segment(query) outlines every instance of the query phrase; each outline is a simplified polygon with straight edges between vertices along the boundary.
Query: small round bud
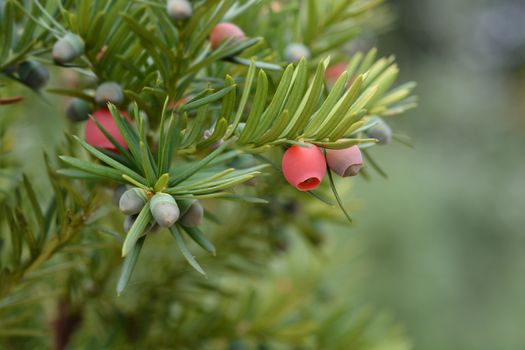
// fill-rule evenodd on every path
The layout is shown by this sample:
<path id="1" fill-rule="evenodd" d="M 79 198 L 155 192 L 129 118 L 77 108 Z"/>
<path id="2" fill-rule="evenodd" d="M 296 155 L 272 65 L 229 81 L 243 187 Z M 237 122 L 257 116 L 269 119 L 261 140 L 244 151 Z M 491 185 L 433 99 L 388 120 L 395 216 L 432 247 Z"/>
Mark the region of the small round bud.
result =
<path id="1" fill-rule="evenodd" d="M 121 212 L 127 215 L 133 215 L 139 213 L 146 203 L 147 199 L 146 193 L 142 189 L 136 188 L 131 188 L 123 193 L 119 200 L 119 208 Z"/>
<path id="2" fill-rule="evenodd" d="M 108 102 L 110 102 L 115 105 L 121 105 L 124 101 L 124 94 L 122 89 L 119 84 L 109 81 L 103 83 L 98 86 L 95 92 L 95 99 L 97 104 L 102 107 L 106 106 Z"/>
<path id="3" fill-rule="evenodd" d="M 328 166 L 341 177 L 346 177 L 353 176 L 357 175 L 359 171 L 363 165 L 363 161 L 361 152 L 358 146 L 354 144 L 354 146 L 344 149 L 326 149 L 326 158 Z"/>
<path id="4" fill-rule="evenodd" d="M 169 16 L 174 20 L 185 20 L 189 19 L 192 15 L 192 6 L 188 0 L 168 0 L 166 8 Z"/>
<path id="5" fill-rule="evenodd" d="M 46 84 L 49 79 L 49 73 L 46 67 L 38 62 L 34 61 L 25 61 L 19 65 L 17 71 L 20 78 L 23 83 L 33 89 L 37 90 L 41 88 Z"/>
<path id="6" fill-rule="evenodd" d="M 83 100 L 78 98 L 73 98 L 70 102 L 66 110 L 66 116 L 73 122 L 78 122 L 83 121 L 88 119 L 88 116 L 91 111 L 91 107 L 90 104 Z"/>
<path id="7" fill-rule="evenodd" d="M 100 109 L 92 114 L 93 118 L 123 147 L 128 150 L 128 147 L 117 126 L 109 110 L 105 109 Z M 86 124 L 85 129 L 85 139 L 87 143 L 93 146 L 108 149 L 114 151 L 118 150 L 96 125 L 93 120 L 89 119 Z M 119 111 L 119 113 L 131 122 L 131 118 L 123 111 Z"/>
<path id="8" fill-rule="evenodd" d="M 113 192 L 112 199 L 113 203 L 117 206 L 119 205 L 119 202 L 121 197 L 128 189 L 126 185 L 121 184 L 116 187 Z"/>
<path id="9" fill-rule="evenodd" d="M 173 197 L 171 195 L 162 193 L 157 193 L 151 198 L 150 205 L 150 209 L 153 216 L 158 225 L 162 227 L 169 227 L 173 225 L 178 219 L 180 214 L 179 208 Z"/>
<path id="10" fill-rule="evenodd" d="M 305 45 L 298 43 L 294 43 L 290 44 L 286 47 L 284 55 L 285 59 L 289 62 L 297 62 L 303 57 L 307 59 L 310 58 L 310 51 Z"/>
<path id="11" fill-rule="evenodd" d="M 72 62 L 83 54 L 85 49 L 84 41 L 77 35 L 72 33 L 68 33 L 56 42 L 53 47 L 52 53 L 53 59 L 56 63 L 61 64 Z"/>
<path id="12" fill-rule="evenodd" d="M 241 41 L 246 37 L 243 31 L 237 26 L 231 23 L 223 22 L 225 23 L 220 23 L 215 26 L 212 30 L 210 36 L 210 41 L 212 49 L 216 49 L 225 41 L 229 39 L 234 42 Z"/>
<path id="13" fill-rule="evenodd" d="M 293 186 L 302 191 L 307 191 L 316 188 L 321 182 L 326 173 L 326 164 L 324 156 L 321 150 L 316 145 L 310 145 L 307 147 L 302 147 L 294 145 L 287 149 L 282 158 L 282 169 L 285 179 Z"/>
<path id="14" fill-rule="evenodd" d="M 242 122 L 238 123 L 238 124 L 236 128 L 236 133 L 239 135 L 243 132 L 246 126 L 247 125 L 243 122 Z"/>
<path id="15" fill-rule="evenodd" d="M 392 139 L 392 131 L 389 125 L 380 118 L 376 117 L 372 120 L 376 122 L 376 124 L 370 128 L 366 130 L 367 137 L 378 139 L 378 144 L 382 145 L 390 143 Z"/>
<path id="16" fill-rule="evenodd" d="M 182 216 L 180 220 L 181 224 L 188 227 L 196 227 L 201 225 L 203 220 L 204 209 L 203 208 L 199 201 L 194 201 L 187 210 Z"/>

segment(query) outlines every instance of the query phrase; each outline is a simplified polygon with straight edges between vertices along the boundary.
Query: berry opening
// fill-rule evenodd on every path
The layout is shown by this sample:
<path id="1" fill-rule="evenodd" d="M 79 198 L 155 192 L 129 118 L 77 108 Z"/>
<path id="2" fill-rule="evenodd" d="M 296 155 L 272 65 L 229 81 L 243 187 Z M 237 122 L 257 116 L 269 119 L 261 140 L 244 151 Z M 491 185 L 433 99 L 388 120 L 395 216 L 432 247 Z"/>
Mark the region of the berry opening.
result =
<path id="1" fill-rule="evenodd" d="M 314 189 L 315 188 L 321 183 L 320 179 L 316 177 L 312 177 L 305 180 L 297 185 L 298 189 L 305 191 Z"/>

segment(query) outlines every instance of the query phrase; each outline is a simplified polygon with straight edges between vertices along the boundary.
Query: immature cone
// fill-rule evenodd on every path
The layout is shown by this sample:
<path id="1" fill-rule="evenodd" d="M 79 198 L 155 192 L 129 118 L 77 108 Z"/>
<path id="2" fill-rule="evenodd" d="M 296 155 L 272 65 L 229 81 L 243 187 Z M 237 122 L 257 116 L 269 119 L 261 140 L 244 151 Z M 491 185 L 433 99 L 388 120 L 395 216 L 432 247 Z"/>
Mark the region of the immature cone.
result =
<path id="1" fill-rule="evenodd" d="M 66 110 L 66 116 L 73 122 L 78 122 L 82 121 L 87 120 L 89 115 L 91 111 L 91 107 L 90 104 L 83 100 L 78 98 L 75 98 L 70 101 L 68 106 Z"/>
<path id="2" fill-rule="evenodd" d="M 54 61 L 59 64 L 63 64 L 71 62 L 81 56 L 84 52 L 85 47 L 84 42 L 79 36 L 72 33 L 68 33 L 56 42 L 53 47 L 52 54 Z"/>
<path id="3" fill-rule="evenodd" d="M 26 85 L 36 90 L 40 89 L 46 84 L 49 79 L 49 73 L 46 67 L 38 62 L 34 61 L 25 61 L 18 66 L 17 69 L 18 74 L 22 82 Z"/>
<path id="4" fill-rule="evenodd" d="M 189 19 L 192 15 L 192 6 L 188 0 L 168 0 L 166 6 L 167 12 L 170 17 L 175 20 L 185 20 Z"/>
<path id="5" fill-rule="evenodd" d="M 117 151 L 117 149 L 95 124 L 93 120 L 89 119 L 86 124 L 85 129 L 85 139 L 87 143 L 93 146 L 107 149 Z M 100 109 L 92 114 L 93 118 L 96 119 L 101 126 L 121 145 L 126 149 L 128 149 L 128 147 L 124 140 L 108 109 Z M 130 121 L 131 121 L 130 117 L 123 111 L 119 111 L 120 114 Z"/>
<path id="6" fill-rule="evenodd" d="M 199 201 L 194 201 L 184 214 L 182 216 L 180 220 L 181 224 L 188 227 L 196 227 L 201 225 L 203 220 L 204 209 L 203 208 Z"/>
<path id="7" fill-rule="evenodd" d="M 173 225 L 178 219 L 180 214 L 179 208 L 173 197 L 171 195 L 162 193 L 157 193 L 151 198 L 150 203 L 150 209 L 153 216 L 158 225 L 162 227 L 169 227 Z"/>
<path id="8" fill-rule="evenodd" d="M 124 101 L 124 94 L 122 89 L 119 84 L 109 81 L 103 83 L 98 86 L 95 92 L 95 99 L 97 104 L 102 107 L 106 106 L 108 102 L 110 102 L 115 105 L 121 105 Z"/>
<path id="9" fill-rule="evenodd" d="M 225 40 L 229 39 L 234 42 L 242 40 L 246 37 L 243 31 L 237 26 L 231 23 L 223 22 L 225 23 L 220 23 L 215 26 L 212 30 L 210 36 L 210 41 L 212 49 L 218 48 Z"/>
<path id="10" fill-rule="evenodd" d="M 342 62 L 344 63 L 339 63 L 328 67 L 326 70 L 324 75 L 325 81 L 328 87 L 332 87 L 343 72 L 347 69 L 348 63 Z"/>
<path id="11" fill-rule="evenodd" d="M 299 61 L 302 57 L 309 58 L 311 54 L 310 55 L 310 51 L 305 45 L 298 43 L 291 43 L 286 47 L 284 55 L 285 59 L 289 62 L 295 62 Z"/>
<path id="12" fill-rule="evenodd" d="M 146 193 L 142 189 L 138 188 L 131 188 L 123 193 L 119 200 L 119 208 L 121 212 L 127 215 L 133 215 L 139 213 L 146 203 L 147 199 Z"/>
<path id="13" fill-rule="evenodd" d="M 332 171 L 336 172 L 339 176 L 344 177 L 354 176 L 358 174 L 359 171 L 363 165 L 362 155 L 359 148 L 357 145 L 344 149 L 326 149 L 326 160 L 329 167 Z"/>
<path id="14" fill-rule="evenodd" d="M 284 154 L 282 160 L 282 169 L 285 179 L 293 186 L 302 191 L 307 191 L 316 188 L 321 182 L 326 173 L 326 166 L 325 159 L 321 150 L 316 145 L 309 145 L 309 147 L 303 147 L 292 145 Z"/>
<path id="15" fill-rule="evenodd" d="M 377 143 L 382 145 L 390 143 L 392 139 L 392 131 L 389 125 L 380 118 L 375 116 L 374 120 L 377 123 L 366 131 L 368 137 L 377 139 L 378 141 Z"/>

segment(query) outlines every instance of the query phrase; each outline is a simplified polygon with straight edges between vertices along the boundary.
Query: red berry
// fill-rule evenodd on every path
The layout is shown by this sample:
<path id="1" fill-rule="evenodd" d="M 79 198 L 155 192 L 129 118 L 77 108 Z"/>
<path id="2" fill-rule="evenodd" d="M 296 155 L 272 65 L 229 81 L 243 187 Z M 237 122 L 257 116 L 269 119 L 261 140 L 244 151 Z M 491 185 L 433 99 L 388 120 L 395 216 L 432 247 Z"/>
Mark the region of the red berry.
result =
<path id="1" fill-rule="evenodd" d="M 282 169 L 285 179 L 293 186 L 302 191 L 307 191 L 316 188 L 321 182 L 326 173 L 326 164 L 324 156 L 321 150 L 316 145 L 310 145 L 307 147 L 303 147 L 292 145 L 284 154 L 282 160 Z"/>
<path id="2" fill-rule="evenodd" d="M 326 84 L 329 86 L 327 87 L 332 87 L 343 72 L 347 69 L 348 63 L 342 62 L 344 63 L 339 63 L 331 66 L 327 68 L 324 75 Z"/>
<path id="3" fill-rule="evenodd" d="M 87 143 L 93 146 L 116 151 L 117 149 L 111 142 L 98 128 L 93 120 L 89 119 L 86 124 L 85 129 L 85 138 Z M 101 109 L 93 113 L 93 118 L 97 120 L 100 125 L 120 144 L 126 149 L 129 149 L 123 138 L 108 109 Z M 122 116 L 131 121 L 129 115 L 123 111 L 119 111 Z"/>
<path id="4" fill-rule="evenodd" d="M 229 39 L 233 41 L 240 41 L 246 37 L 243 31 L 237 26 L 231 23 L 224 22 L 226 23 L 220 23 L 215 26 L 212 30 L 210 36 L 210 41 L 212 49 L 217 49 L 225 40 Z"/>
<path id="5" fill-rule="evenodd" d="M 353 146 L 348 148 L 339 150 L 333 149 L 326 149 L 326 157 L 327 163 L 331 170 L 335 172 L 340 176 L 344 177 L 353 176 L 357 175 L 363 164 L 362 155 L 360 150 L 358 146 Z"/>

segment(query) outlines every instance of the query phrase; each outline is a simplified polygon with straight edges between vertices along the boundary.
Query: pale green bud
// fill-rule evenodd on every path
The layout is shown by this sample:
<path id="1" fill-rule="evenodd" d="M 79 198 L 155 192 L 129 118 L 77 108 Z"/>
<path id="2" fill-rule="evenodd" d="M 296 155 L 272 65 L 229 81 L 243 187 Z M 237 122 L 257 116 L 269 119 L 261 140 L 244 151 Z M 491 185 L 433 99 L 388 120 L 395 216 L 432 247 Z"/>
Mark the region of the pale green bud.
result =
<path id="1" fill-rule="evenodd" d="M 95 98 L 96 102 L 99 106 L 104 107 L 110 102 L 115 105 L 121 105 L 124 101 L 124 94 L 122 89 L 119 84 L 109 81 L 103 83 L 98 86 L 95 92 Z"/>
<path id="2" fill-rule="evenodd" d="M 123 213 L 127 215 L 131 215 L 139 213 L 146 203 L 147 202 L 147 198 L 144 190 L 137 188 L 131 188 L 123 193 L 119 201 L 119 208 Z"/>
<path id="3" fill-rule="evenodd" d="M 376 117 L 372 120 L 376 122 L 376 124 L 367 130 L 366 129 L 366 133 L 368 137 L 377 139 L 378 141 L 377 143 L 382 145 L 390 143 L 392 140 L 392 131 L 389 125 L 380 118 Z"/>
<path id="4" fill-rule="evenodd" d="M 201 225 L 203 220 L 204 210 L 202 206 L 199 201 L 194 201 L 182 216 L 180 220 L 180 224 L 184 226 L 191 227 L 196 227 Z"/>
<path id="5" fill-rule="evenodd" d="M 295 62 L 299 61 L 303 57 L 307 59 L 311 56 L 310 50 L 304 45 L 299 43 L 291 43 L 286 47 L 284 55 L 285 59 L 289 62 Z"/>
<path id="6" fill-rule="evenodd" d="M 150 209 L 153 216 L 159 226 L 164 227 L 169 227 L 173 225 L 178 219 L 180 214 L 179 208 L 173 197 L 171 195 L 162 193 L 157 193 L 151 198 L 150 205 Z"/>
<path id="7" fill-rule="evenodd" d="M 177 20 L 185 20 L 189 19 L 192 15 L 192 6 L 188 0 L 168 0 L 166 8 L 168 14 L 172 19 Z"/>
<path id="8" fill-rule="evenodd" d="M 84 41 L 77 35 L 72 33 L 68 33 L 56 42 L 53 47 L 52 54 L 53 58 L 56 63 L 61 64 L 68 63 L 73 61 L 79 57 L 84 53 L 85 47 Z"/>
<path id="9" fill-rule="evenodd" d="M 91 113 L 91 106 L 87 102 L 83 100 L 78 98 L 73 98 L 70 102 L 66 110 L 66 114 L 69 119 L 74 122 L 78 122 L 83 121 L 88 119 L 89 113 Z"/>

